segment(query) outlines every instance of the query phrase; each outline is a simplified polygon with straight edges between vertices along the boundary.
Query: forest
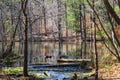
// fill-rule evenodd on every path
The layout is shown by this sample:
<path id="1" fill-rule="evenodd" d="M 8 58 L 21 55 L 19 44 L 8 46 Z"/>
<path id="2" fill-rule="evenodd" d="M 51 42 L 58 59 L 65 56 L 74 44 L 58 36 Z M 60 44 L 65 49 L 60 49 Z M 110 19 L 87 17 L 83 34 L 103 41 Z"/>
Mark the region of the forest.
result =
<path id="1" fill-rule="evenodd" d="M 120 80 L 120 0 L 0 0 L 0 80 Z"/>

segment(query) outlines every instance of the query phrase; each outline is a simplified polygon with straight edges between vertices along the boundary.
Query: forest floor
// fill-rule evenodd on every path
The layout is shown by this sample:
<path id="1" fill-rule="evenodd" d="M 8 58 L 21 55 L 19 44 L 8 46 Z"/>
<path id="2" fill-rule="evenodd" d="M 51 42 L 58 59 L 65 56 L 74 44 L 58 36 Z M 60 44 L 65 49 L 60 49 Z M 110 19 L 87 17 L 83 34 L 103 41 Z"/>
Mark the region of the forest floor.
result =
<path id="1" fill-rule="evenodd" d="M 120 80 L 120 63 L 116 63 L 111 66 L 107 66 L 104 68 L 100 68 L 99 71 L 99 80 Z M 20 77 L 21 78 L 20 76 L 22 75 L 7 75 L 9 76 L 5 75 L 0 75 L 0 79 L 1 80 L 1 77 L 3 80 L 3 78 L 7 80 L 9 80 L 10 77 L 14 78 L 15 79 Z M 94 80 L 94 76 L 90 77 L 86 78 L 85 76 L 85 79 L 82 79 L 83 80 Z M 78 78 L 80 79 L 78 80 L 82 80 L 80 78 L 79 77 L 81 76 L 81 73 L 76 73 L 77 75 L 77 79 Z M 72 79 L 72 78 L 76 78 L 76 77 L 73 73 L 71 76 L 71 78 L 72 76 L 71 80 L 76 80 L 76 79 Z M 91 72 L 85 75 L 91 75 L 95 71 Z M 33 78 L 29 80 L 34 80 L 36 79 L 32 79 L 34 78 L 32 75 L 32 77 Z M 12 76 L 13 76 L 14 77 L 12 77 Z"/>
<path id="2" fill-rule="evenodd" d="M 106 68 L 105 68 L 99 70 L 99 74 L 100 80 L 120 80 L 120 63 L 115 63 L 117 64 L 113 64 L 113 65 Z"/>

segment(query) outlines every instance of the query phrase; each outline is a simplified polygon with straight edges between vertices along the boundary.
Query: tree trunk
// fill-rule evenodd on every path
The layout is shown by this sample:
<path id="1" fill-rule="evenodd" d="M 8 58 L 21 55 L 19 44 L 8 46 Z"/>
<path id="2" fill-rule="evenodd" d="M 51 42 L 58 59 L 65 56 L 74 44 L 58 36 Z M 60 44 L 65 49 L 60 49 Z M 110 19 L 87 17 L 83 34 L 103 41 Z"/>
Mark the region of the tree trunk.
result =
<path id="1" fill-rule="evenodd" d="M 58 33 L 60 45 L 62 43 L 62 39 L 61 26 L 61 0 L 57 0 L 58 8 Z"/>
<path id="2" fill-rule="evenodd" d="M 81 30 L 80 34 L 81 32 L 80 36 L 81 34 L 81 39 L 83 39 L 83 34 L 82 30 L 83 32 L 82 28 L 83 30 L 82 25 L 82 7 L 81 3 L 79 7 L 80 17 L 80 32 Z"/>
<path id="3" fill-rule="evenodd" d="M 94 47 L 95 59 L 95 80 L 98 80 L 98 55 L 97 48 L 96 35 L 97 37 L 96 30 L 96 26 L 98 26 L 94 23 L 96 23 L 95 17 L 93 12 L 93 18 L 94 30 Z M 94 2 L 94 0 L 92 2 L 93 9 L 95 7 Z"/>
<path id="4" fill-rule="evenodd" d="M 120 10 L 120 0 L 118 0 L 118 5 Z"/>
<path id="5" fill-rule="evenodd" d="M 65 21 L 66 25 L 66 37 L 68 41 L 68 30 L 67 29 L 68 25 L 67 16 L 68 18 L 67 11 L 67 2 L 66 0 L 65 7 L 65 13 L 66 23 Z"/>
<path id="6" fill-rule="evenodd" d="M 44 21 L 44 29 L 45 33 L 47 33 L 46 22 L 46 10 L 45 5 L 45 1 L 43 0 L 43 9 Z M 48 35 L 46 34 L 45 34 L 46 36 Z"/>
<path id="7" fill-rule="evenodd" d="M 25 21 L 24 19 L 24 26 L 25 28 L 24 33 L 25 37 L 24 44 L 24 65 L 23 70 L 23 74 L 26 78 L 28 76 L 27 65 L 28 67 L 27 63 L 28 65 L 28 19 L 26 11 L 27 11 L 26 8 L 27 10 L 27 6 L 28 0 L 22 0 L 22 4 L 21 5 L 24 17 Z"/>
<path id="8" fill-rule="evenodd" d="M 85 2 L 83 5 L 84 9 L 83 7 L 84 11 L 84 19 L 83 24 L 84 36 L 84 53 L 86 57 L 86 49 L 87 45 L 86 41 L 87 37 L 86 28 L 86 15 L 85 6 Z"/>
<path id="9" fill-rule="evenodd" d="M 105 5 L 107 10 L 115 20 L 118 25 L 120 25 L 120 18 L 119 17 L 111 6 L 108 0 L 103 0 L 103 1 Z"/>

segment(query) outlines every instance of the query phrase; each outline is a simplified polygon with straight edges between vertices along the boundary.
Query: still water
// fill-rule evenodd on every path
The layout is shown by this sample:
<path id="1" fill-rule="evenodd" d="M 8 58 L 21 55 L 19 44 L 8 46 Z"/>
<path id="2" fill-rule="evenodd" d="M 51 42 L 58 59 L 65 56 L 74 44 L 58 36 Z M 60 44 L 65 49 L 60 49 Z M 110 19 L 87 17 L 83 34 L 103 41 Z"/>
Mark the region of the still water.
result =
<path id="1" fill-rule="evenodd" d="M 95 44 L 89 42 L 85 43 L 84 42 L 74 43 L 72 42 L 59 44 L 58 42 L 29 42 L 28 47 L 28 62 L 29 66 L 31 64 L 49 63 L 55 64 L 57 63 L 57 59 L 63 58 L 78 59 L 91 59 L 91 58 L 94 54 L 94 49 L 93 45 Z M 16 42 L 14 46 L 13 50 L 15 53 L 23 56 L 24 50 L 24 46 L 22 42 Z M 97 43 L 98 47 L 98 51 L 99 55 L 104 55 L 102 54 L 107 53 L 106 50 L 101 42 Z M 23 61 L 22 59 L 20 60 L 16 63 L 15 64 L 14 66 L 21 66 L 23 65 Z"/>
<path id="2" fill-rule="evenodd" d="M 29 65 L 34 64 L 48 63 L 55 64 L 57 63 L 57 59 L 63 58 L 76 59 L 90 59 L 94 58 L 94 44 L 91 42 L 85 42 L 87 43 L 83 42 L 75 43 L 72 42 L 68 43 L 64 43 L 60 44 L 57 42 L 29 42 L 28 47 L 28 63 Z M 77 66 L 72 67 L 74 66 L 56 67 L 50 68 L 46 67 L 42 68 L 44 67 L 39 67 L 29 66 L 29 69 L 33 71 L 35 70 L 36 71 L 37 69 L 38 73 L 44 74 L 44 72 L 46 72 L 51 75 L 55 77 L 52 77 L 47 79 L 46 77 L 46 80 L 56 80 L 56 76 L 55 76 L 56 74 L 60 76 L 57 77 L 57 79 L 61 78 L 61 75 L 64 79 L 67 76 L 69 77 L 74 75 L 73 74 L 77 72 L 77 73 L 80 77 L 82 79 L 84 78 L 84 74 L 88 73 L 89 71 L 84 69 L 84 67 L 82 70 L 82 68 L 78 66 L 76 67 Z M 24 44 L 21 42 L 16 42 L 13 48 L 13 50 L 15 53 L 23 56 L 24 52 Z M 97 48 L 99 59 L 104 54 L 108 53 L 108 51 L 105 47 L 102 42 L 98 42 L 97 44 Z M 23 65 L 23 59 L 21 59 L 18 61 L 13 65 L 11 66 L 16 67 L 22 67 Z M 62 80 L 63 80 L 63 79 L 59 79 Z M 64 75 L 65 77 L 63 77 Z"/>
<path id="3" fill-rule="evenodd" d="M 91 51 L 90 49 L 93 49 L 91 48 L 89 43 L 87 43 L 86 48 L 86 52 L 84 48 L 85 48 L 85 44 L 83 43 L 64 43 L 60 44 L 57 42 L 30 42 L 28 45 L 28 53 L 29 51 L 28 58 L 28 64 L 35 64 L 46 63 L 50 63 L 54 64 L 58 62 L 56 60 L 60 58 L 64 58 L 77 59 L 75 58 L 79 59 L 77 58 L 82 59 L 90 59 L 91 57 L 92 52 Z M 17 42 L 15 43 L 15 47 L 14 49 L 15 53 L 20 54 L 18 55 L 23 55 L 24 46 L 23 43 L 19 42 Z M 22 60 L 18 62 L 14 65 L 21 66 L 22 66 L 23 62 Z"/>

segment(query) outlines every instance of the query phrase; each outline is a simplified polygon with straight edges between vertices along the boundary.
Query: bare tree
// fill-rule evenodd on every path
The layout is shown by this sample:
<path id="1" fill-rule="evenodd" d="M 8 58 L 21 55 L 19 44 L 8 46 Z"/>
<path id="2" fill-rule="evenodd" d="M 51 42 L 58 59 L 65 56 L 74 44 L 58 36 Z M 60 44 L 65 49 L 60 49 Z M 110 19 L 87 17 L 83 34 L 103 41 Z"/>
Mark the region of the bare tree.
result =
<path id="1" fill-rule="evenodd" d="M 28 22 L 27 9 L 28 0 L 21 0 L 21 7 L 24 17 L 24 28 L 25 28 L 24 33 L 25 37 L 24 35 L 25 38 L 24 43 L 24 63 L 23 74 L 25 77 L 28 76 L 27 65 L 28 67 Z"/>
<path id="2" fill-rule="evenodd" d="M 108 38 L 109 41 L 110 43 L 109 45 L 111 45 L 112 47 L 111 49 L 110 46 L 108 46 L 108 44 L 106 42 L 104 42 L 105 45 L 106 47 L 111 52 L 112 55 L 114 55 L 120 63 L 120 54 L 119 54 L 119 51 L 120 49 L 119 48 L 120 48 L 120 46 L 119 46 L 119 42 L 116 38 L 117 43 L 118 47 L 116 47 L 116 45 L 114 43 L 113 39 L 112 38 L 109 33 L 108 30 L 105 29 L 105 26 L 99 15 L 92 5 L 89 0 L 86 1 L 87 1 L 91 8 L 91 7 L 95 15 L 96 15 L 96 18 L 98 21 L 100 23 L 101 27 L 100 26 L 99 27 L 97 23 L 95 23 L 97 25 L 97 28 L 100 31 L 100 30 L 103 30 L 104 31 L 104 36 L 106 36 L 106 38 Z M 118 14 L 114 13 L 114 11 L 111 10 L 114 13 L 115 16 L 114 16 L 115 21 L 117 20 L 117 21 L 119 21 L 119 19 L 115 17 Z M 107 0 L 104 0 L 107 1 Z M 108 3 L 107 4 L 108 4 Z M 105 4 L 106 5 L 106 4 Z M 110 5 L 109 5 L 110 6 Z M 109 12 L 109 11 L 108 12 Z M 113 14 L 112 14 L 113 15 Z M 113 16 L 112 16 L 113 17 Z M 111 22 L 110 22 L 111 23 Z M 117 22 L 116 23 L 117 23 Z M 118 25 L 119 25 L 119 24 Z M 115 34 L 116 35 L 116 34 Z"/>
<path id="3" fill-rule="evenodd" d="M 47 32 L 46 29 L 47 31 L 46 24 L 46 10 L 45 5 L 45 1 L 43 0 L 43 9 L 42 9 L 44 17 L 44 26 L 45 34 Z"/>
<path id="4" fill-rule="evenodd" d="M 61 27 L 61 0 L 57 0 L 58 8 L 58 31 L 59 41 L 61 44 L 62 40 L 62 35 L 61 30 L 62 32 Z"/>
<path id="5" fill-rule="evenodd" d="M 105 5 L 107 10 L 115 20 L 116 21 L 119 26 L 120 24 L 120 18 L 119 17 L 114 10 L 110 4 L 108 0 L 103 0 L 103 1 Z"/>

